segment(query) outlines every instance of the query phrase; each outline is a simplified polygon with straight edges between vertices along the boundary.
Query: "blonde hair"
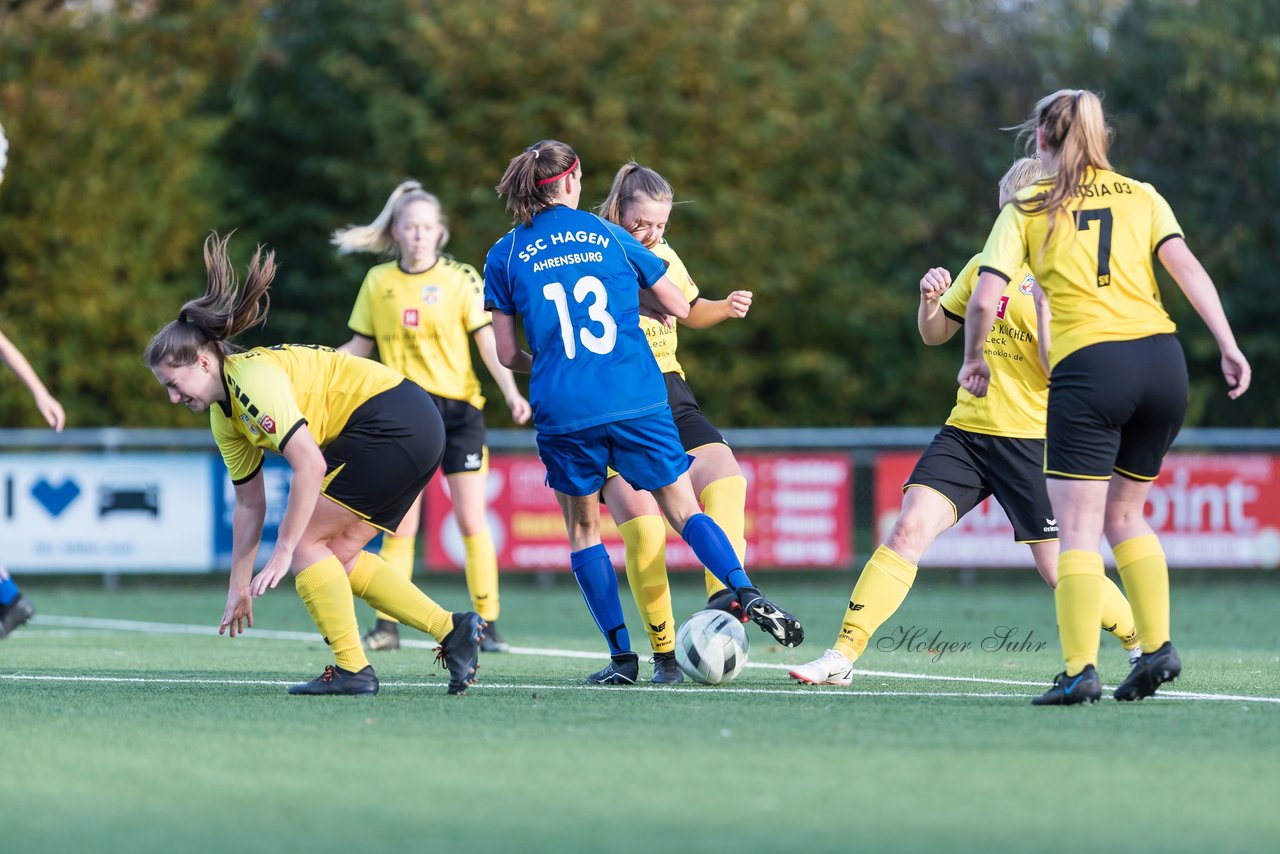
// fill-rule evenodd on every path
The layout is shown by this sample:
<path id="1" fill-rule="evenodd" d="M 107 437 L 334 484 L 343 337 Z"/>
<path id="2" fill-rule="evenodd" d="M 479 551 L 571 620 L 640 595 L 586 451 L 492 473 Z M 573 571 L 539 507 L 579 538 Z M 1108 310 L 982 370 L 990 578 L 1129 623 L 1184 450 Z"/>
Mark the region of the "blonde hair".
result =
<path id="1" fill-rule="evenodd" d="M 999 181 L 998 186 L 998 191 L 1001 197 L 1012 200 L 1016 198 L 1017 193 L 1041 180 L 1045 176 L 1042 162 L 1037 157 L 1023 157 L 1014 161 Z"/>
<path id="2" fill-rule="evenodd" d="M 1033 150 L 1037 128 L 1042 132 L 1044 145 L 1059 154 L 1058 170 L 1052 187 L 1025 200 L 1014 200 L 1018 210 L 1030 215 L 1044 214 L 1050 218 L 1044 245 L 1051 239 L 1058 221 L 1067 206 L 1075 197 L 1077 187 L 1091 180 L 1091 172 L 1098 169 L 1112 170 L 1107 154 L 1112 134 L 1106 123 L 1100 98 L 1092 91 L 1064 89 L 1043 98 L 1037 104 L 1031 116 L 1016 128 L 1020 140 L 1028 140 Z"/>
<path id="3" fill-rule="evenodd" d="M 228 341 L 243 331 L 265 322 L 270 304 L 268 290 L 276 271 L 274 252 L 265 252 L 259 244 L 250 262 L 244 284 L 239 283 L 227 252 L 227 245 L 233 231 L 222 238 L 214 231 L 205 241 L 203 250 L 208 285 L 203 295 L 184 304 L 176 320 L 171 321 L 154 334 L 143 354 L 145 364 L 152 368 L 162 365 L 184 366 L 196 362 L 200 349 L 211 344 L 220 357 L 236 350 Z"/>
<path id="4" fill-rule="evenodd" d="M 500 195 L 507 195 L 506 207 L 518 223 L 528 226 L 534 215 L 552 206 L 559 191 L 559 181 L 550 179 L 565 175 L 579 160 L 571 146 L 556 140 L 541 140 L 511 160 L 495 190 Z"/>
<path id="5" fill-rule="evenodd" d="M 634 161 L 629 161 L 620 168 L 616 174 L 607 196 L 597 209 L 600 216 L 616 224 L 621 224 L 625 211 L 634 204 L 646 200 L 661 202 L 674 202 L 674 192 L 669 182 L 653 169 L 641 165 Z"/>
<path id="6" fill-rule="evenodd" d="M 422 201 L 436 207 L 442 227 L 442 236 L 435 250 L 440 252 L 449 240 L 448 220 L 442 205 L 436 196 L 424 190 L 420 182 L 410 179 L 402 182 L 392 192 L 382 210 L 372 223 L 365 225 L 350 225 L 334 231 L 330 241 L 342 255 L 363 252 L 399 255 L 399 248 L 391 231 L 404 210 L 412 203 Z"/>

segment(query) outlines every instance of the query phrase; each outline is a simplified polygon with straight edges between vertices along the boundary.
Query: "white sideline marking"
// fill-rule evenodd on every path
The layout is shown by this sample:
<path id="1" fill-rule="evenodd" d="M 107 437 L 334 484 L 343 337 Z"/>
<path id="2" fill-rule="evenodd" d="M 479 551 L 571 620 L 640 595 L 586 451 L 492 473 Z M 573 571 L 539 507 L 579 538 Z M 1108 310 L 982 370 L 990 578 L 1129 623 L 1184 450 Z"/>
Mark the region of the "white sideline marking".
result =
<path id="1" fill-rule="evenodd" d="M 797 686 L 787 689 L 737 688 L 727 686 L 681 687 L 680 691 L 756 694 L 782 694 L 813 693 L 831 696 L 875 696 L 1009 698 L 1026 698 L 1034 695 L 1017 693 L 872 691 L 824 686 Z M 99 618 L 39 615 L 39 625 L 154 634 L 218 636 L 218 628 L 204 625 L 165 623 Z M 293 681 L 173 679 L 142 677 L 45 676 L 19 674 L 0 674 L 0 679 L 12 680 L 245 685 L 292 685 Z M 1047 683 L 1032 681 L 858 669 L 852 673 L 866 677 L 953 682 L 1044 689 Z M 1280 697 L 1236 695 L 1162 689 L 1154 699 L 1172 699 L 1280 704 Z M 507 654 L 579 659 L 602 659 L 601 652 L 513 646 Z M 246 638 L 324 643 L 319 633 L 260 629 L 249 629 Z M 543 690 L 600 690 L 602 686 L 578 685 L 525 685 L 494 683 L 477 683 L 473 688 L 489 688 Z M 401 647 L 435 650 L 437 642 L 409 638 L 401 640 Z M 409 687 L 439 687 L 439 682 L 401 682 L 382 682 L 386 686 Z M 793 665 L 747 662 L 746 668 L 789 670 Z M 671 691 L 669 686 L 629 685 L 630 691 Z M 27 630 L 24 635 L 44 634 Z"/>

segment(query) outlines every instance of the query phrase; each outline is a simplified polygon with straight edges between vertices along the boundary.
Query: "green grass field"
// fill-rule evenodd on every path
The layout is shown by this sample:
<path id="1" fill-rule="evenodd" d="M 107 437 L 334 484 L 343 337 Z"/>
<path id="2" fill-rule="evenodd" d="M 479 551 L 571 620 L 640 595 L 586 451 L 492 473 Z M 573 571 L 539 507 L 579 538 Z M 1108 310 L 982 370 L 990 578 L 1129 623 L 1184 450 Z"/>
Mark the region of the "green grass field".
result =
<path id="1" fill-rule="evenodd" d="M 878 638 L 924 629 L 918 640 L 972 645 L 942 654 L 922 649 L 870 650 L 851 689 L 792 686 L 784 667 L 817 656 L 833 641 L 851 577 L 762 577 L 762 588 L 805 621 L 809 638 L 798 650 L 783 650 L 751 626 L 751 666 L 727 687 L 591 688 L 579 683 L 606 658 L 575 586 L 565 577 L 546 590 L 521 577 L 504 581 L 502 629 L 518 652 L 481 657 L 481 682 L 461 698 L 448 697 L 428 645 L 370 655 L 383 684 L 376 698 L 294 698 L 284 686 L 317 674 L 330 659 L 295 594 L 284 586 L 258 602 L 255 634 L 235 641 L 206 634 L 222 613 L 223 582 L 125 582 L 113 593 L 93 584 L 20 578 L 39 611 L 35 621 L 0 643 L 0 849 L 7 851 L 572 851 L 1127 850 L 1272 851 L 1280 826 L 1274 795 L 1280 788 L 1280 577 L 1195 575 L 1174 578 L 1175 636 L 1186 670 L 1167 697 L 1134 704 L 1038 709 L 1027 702 L 1060 667 L 1051 595 L 1032 578 L 997 572 L 965 587 L 949 575 L 923 573 L 906 605 Z M 1033 633 L 1030 649 L 983 651 L 981 642 L 1002 625 Z M 1117 642 L 1106 636 L 1099 670 L 1112 687 L 1128 667 Z M 446 606 L 462 608 L 466 595 L 459 578 L 427 581 L 427 589 Z M 702 601 L 700 581 L 682 576 L 676 589 L 677 613 L 688 614 Z"/>

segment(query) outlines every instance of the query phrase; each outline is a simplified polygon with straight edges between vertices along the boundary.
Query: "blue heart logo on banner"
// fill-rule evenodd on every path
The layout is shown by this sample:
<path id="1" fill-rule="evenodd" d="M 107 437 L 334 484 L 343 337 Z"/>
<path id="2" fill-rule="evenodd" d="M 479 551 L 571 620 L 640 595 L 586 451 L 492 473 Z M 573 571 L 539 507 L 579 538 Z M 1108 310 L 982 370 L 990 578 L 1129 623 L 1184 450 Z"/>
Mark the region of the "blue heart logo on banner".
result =
<path id="1" fill-rule="evenodd" d="M 52 516 L 57 517 L 78 497 L 81 491 L 77 484 L 70 480 L 65 480 L 59 485 L 55 487 L 42 477 L 31 489 L 31 494 Z"/>

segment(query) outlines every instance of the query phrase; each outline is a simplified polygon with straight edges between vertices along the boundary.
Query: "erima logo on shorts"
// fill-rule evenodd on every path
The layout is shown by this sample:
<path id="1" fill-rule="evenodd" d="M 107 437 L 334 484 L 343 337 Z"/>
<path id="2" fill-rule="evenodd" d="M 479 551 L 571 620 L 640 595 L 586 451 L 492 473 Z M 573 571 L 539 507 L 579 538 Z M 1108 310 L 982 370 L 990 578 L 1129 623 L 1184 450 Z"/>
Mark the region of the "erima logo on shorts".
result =
<path id="1" fill-rule="evenodd" d="M 481 465 L 481 454 L 477 453 L 470 453 L 465 456 L 464 467 L 467 469 L 478 469 Z"/>
<path id="2" fill-rule="evenodd" d="M 1057 524 L 1057 520 L 1054 518 L 1046 518 L 1045 520 L 1046 526 L 1042 529 L 1046 533 L 1055 533 L 1059 531 Z"/>

